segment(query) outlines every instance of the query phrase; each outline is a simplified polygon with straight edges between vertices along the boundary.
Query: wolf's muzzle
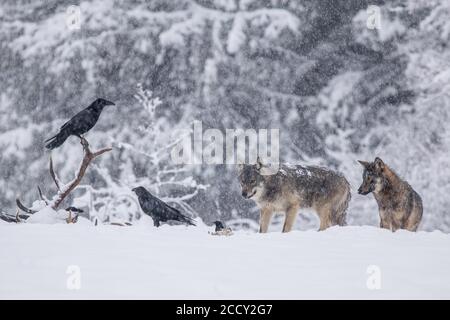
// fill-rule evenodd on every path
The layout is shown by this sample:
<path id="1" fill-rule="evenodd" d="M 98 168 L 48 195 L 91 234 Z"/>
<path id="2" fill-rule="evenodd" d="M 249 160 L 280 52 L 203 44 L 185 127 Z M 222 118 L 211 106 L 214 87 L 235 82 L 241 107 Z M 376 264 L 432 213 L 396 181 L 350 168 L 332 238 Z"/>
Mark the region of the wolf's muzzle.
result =
<path id="1" fill-rule="evenodd" d="M 370 191 L 363 191 L 360 187 L 357 192 L 358 192 L 358 194 L 362 195 L 366 195 L 370 193 Z"/>
<path id="2" fill-rule="evenodd" d="M 249 199 L 253 197 L 256 193 L 256 190 L 254 191 L 249 195 L 248 196 L 247 192 L 242 192 L 242 196 L 247 199 Z"/>

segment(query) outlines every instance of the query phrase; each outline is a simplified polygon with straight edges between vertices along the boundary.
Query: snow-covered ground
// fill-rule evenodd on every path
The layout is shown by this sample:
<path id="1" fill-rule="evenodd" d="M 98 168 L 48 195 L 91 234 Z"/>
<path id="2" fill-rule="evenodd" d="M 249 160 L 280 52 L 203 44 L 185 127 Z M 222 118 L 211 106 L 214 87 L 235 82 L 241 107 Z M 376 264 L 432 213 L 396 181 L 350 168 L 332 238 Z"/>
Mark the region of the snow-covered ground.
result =
<path id="1" fill-rule="evenodd" d="M 412 233 L 404 231 L 393 233 L 373 227 L 335 227 L 324 232 L 308 231 L 295 231 L 288 234 L 273 232 L 264 235 L 247 232 L 238 232 L 229 237 L 209 236 L 210 227 L 164 226 L 156 230 L 147 223 L 133 227 L 93 226 L 83 220 L 78 224 L 0 224 L 0 298 L 51 298 L 74 299 L 88 298 L 163 299 L 267 299 L 354 298 L 359 299 L 426 298 L 450 298 L 450 235 L 439 232 L 424 232 Z"/>

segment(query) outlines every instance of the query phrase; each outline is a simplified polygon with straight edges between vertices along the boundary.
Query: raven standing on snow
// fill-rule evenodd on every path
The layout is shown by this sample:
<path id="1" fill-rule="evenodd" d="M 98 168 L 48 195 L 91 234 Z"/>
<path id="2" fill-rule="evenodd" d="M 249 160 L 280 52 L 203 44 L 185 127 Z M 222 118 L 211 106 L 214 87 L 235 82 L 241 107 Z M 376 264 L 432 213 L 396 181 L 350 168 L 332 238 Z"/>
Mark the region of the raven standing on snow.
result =
<path id="1" fill-rule="evenodd" d="M 232 229 L 228 227 L 226 227 L 224 223 L 220 221 L 216 221 L 214 222 L 215 226 L 215 232 L 209 234 L 220 236 L 229 236 L 233 234 Z"/>
<path id="2" fill-rule="evenodd" d="M 216 221 L 214 222 L 215 226 L 215 232 L 219 232 L 225 230 L 226 228 L 224 224 L 220 221 Z"/>
<path id="3" fill-rule="evenodd" d="M 144 213 L 148 215 L 152 218 L 154 222 L 154 226 L 159 227 L 161 222 L 165 222 L 171 220 L 180 222 L 195 226 L 193 219 L 184 215 L 178 210 L 170 206 L 161 200 L 157 198 L 147 191 L 144 187 L 140 186 L 131 190 L 135 192 L 138 197 L 139 203 Z"/>
<path id="4" fill-rule="evenodd" d="M 47 143 L 46 148 L 52 150 L 57 148 L 63 144 L 69 136 L 73 135 L 80 137 L 84 134 L 88 132 L 97 122 L 104 107 L 110 105 L 115 105 L 114 103 L 104 99 L 100 98 L 94 101 L 91 105 L 77 114 L 73 117 L 61 127 L 59 133 L 55 136 L 45 141 Z"/>

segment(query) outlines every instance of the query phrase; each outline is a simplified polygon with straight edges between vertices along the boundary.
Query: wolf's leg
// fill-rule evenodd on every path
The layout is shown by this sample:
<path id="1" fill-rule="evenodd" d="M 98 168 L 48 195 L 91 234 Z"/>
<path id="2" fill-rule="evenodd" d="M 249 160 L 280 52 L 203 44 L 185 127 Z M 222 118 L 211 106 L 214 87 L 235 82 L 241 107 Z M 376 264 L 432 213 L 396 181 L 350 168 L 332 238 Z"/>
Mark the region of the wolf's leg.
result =
<path id="1" fill-rule="evenodd" d="M 406 220 L 403 226 L 404 229 L 414 232 L 417 231 L 420 221 L 420 219 L 419 219 L 413 214 Z"/>
<path id="2" fill-rule="evenodd" d="M 398 230 L 399 229 L 401 229 L 401 225 L 393 220 L 392 219 L 391 226 L 391 231 L 394 232 Z"/>
<path id="3" fill-rule="evenodd" d="M 342 188 L 341 187 L 341 192 L 336 196 L 331 207 L 332 209 L 332 215 L 330 219 L 330 226 L 336 226 L 334 225 L 345 226 L 346 224 L 346 216 L 349 203 L 351 199 L 351 194 L 349 185 L 346 182 Z"/>
<path id="4" fill-rule="evenodd" d="M 286 233 L 291 231 L 296 219 L 298 210 L 299 209 L 298 206 L 291 206 L 286 212 L 285 222 L 283 228 L 283 233 Z"/>
<path id="5" fill-rule="evenodd" d="M 380 228 L 388 229 L 391 230 L 390 213 L 391 212 L 386 212 L 385 210 L 381 210 L 379 211 L 380 223 Z"/>
<path id="6" fill-rule="evenodd" d="M 409 213 L 404 210 L 393 210 L 389 212 L 390 214 L 390 218 L 391 230 L 394 232 L 398 230 L 398 229 L 402 229 L 406 228 L 406 221 L 408 218 Z"/>
<path id="7" fill-rule="evenodd" d="M 380 219 L 380 228 L 389 229 L 389 230 L 391 229 L 390 224 L 387 220 L 383 219 Z"/>
<path id="8" fill-rule="evenodd" d="M 408 222 L 408 223 L 405 228 L 406 229 L 413 232 L 416 232 L 418 228 L 420 221 L 416 221 L 412 223 Z"/>
<path id="9" fill-rule="evenodd" d="M 260 218 L 260 233 L 267 233 L 271 218 L 273 214 L 273 212 L 271 209 L 267 208 L 263 208 L 261 209 Z"/>
<path id="10" fill-rule="evenodd" d="M 414 208 L 413 206 L 412 212 L 406 221 L 404 225 L 404 228 L 408 230 L 413 232 L 417 231 L 419 224 L 420 224 L 423 212 L 421 201 L 422 200 L 418 200 L 421 202 L 417 203 L 418 202 L 414 203 Z"/>
<path id="11" fill-rule="evenodd" d="M 321 216 L 320 221 L 320 226 L 318 231 L 323 231 L 329 227 L 328 218 L 326 217 L 322 218 Z"/>
<path id="12" fill-rule="evenodd" d="M 331 220 L 332 216 L 332 212 L 330 208 L 326 207 L 318 210 L 319 220 L 320 218 L 320 224 L 319 231 L 322 231 L 326 229 L 332 225 Z"/>
<path id="13" fill-rule="evenodd" d="M 400 212 L 396 214 L 394 214 L 391 218 L 391 231 L 394 232 L 398 230 L 399 229 L 403 229 L 406 227 L 406 223 L 400 218 L 399 220 L 397 217 L 401 217 L 406 213 Z"/>

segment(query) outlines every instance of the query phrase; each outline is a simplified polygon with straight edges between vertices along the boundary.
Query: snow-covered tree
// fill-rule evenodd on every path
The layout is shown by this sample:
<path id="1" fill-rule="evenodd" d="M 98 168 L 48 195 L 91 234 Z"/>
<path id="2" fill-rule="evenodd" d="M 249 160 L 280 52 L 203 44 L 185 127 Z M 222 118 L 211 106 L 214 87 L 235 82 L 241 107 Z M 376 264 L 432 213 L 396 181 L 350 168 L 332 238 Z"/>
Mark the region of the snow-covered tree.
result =
<path id="1" fill-rule="evenodd" d="M 89 185 L 82 186 L 86 191 L 74 201 L 78 206 L 88 206 L 91 210 L 90 215 L 92 219 L 97 219 L 101 222 L 117 222 L 122 223 L 127 222 L 132 223 L 141 217 L 138 202 L 131 189 L 142 185 L 159 196 L 165 201 L 172 204 L 191 216 L 198 217 L 198 212 L 189 204 L 197 195 L 208 187 L 196 181 L 187 169 L 183 166 L 174 164 L 168 151 L 182 139 L 176 137 L 176 130 L 168 124 L 166 117 L 156 117 L 157 108 L 162 106 L 162 101 L 157 97 L 153 97 L 153 93 L 138 84 L 135 97 L 138 102 L 142 112 L 136 110 L 130 111 L 140 115 L 137 126 L 129 127 L 126 133 L 122 131 L 120 135 L 111 139 L 118 156 L 111 162 L 119 164 L 119 168 L 113 171 L 103 166 L 97 165 L 95 168 L 102 181 L 102 187 L 93 187 Z"/>

